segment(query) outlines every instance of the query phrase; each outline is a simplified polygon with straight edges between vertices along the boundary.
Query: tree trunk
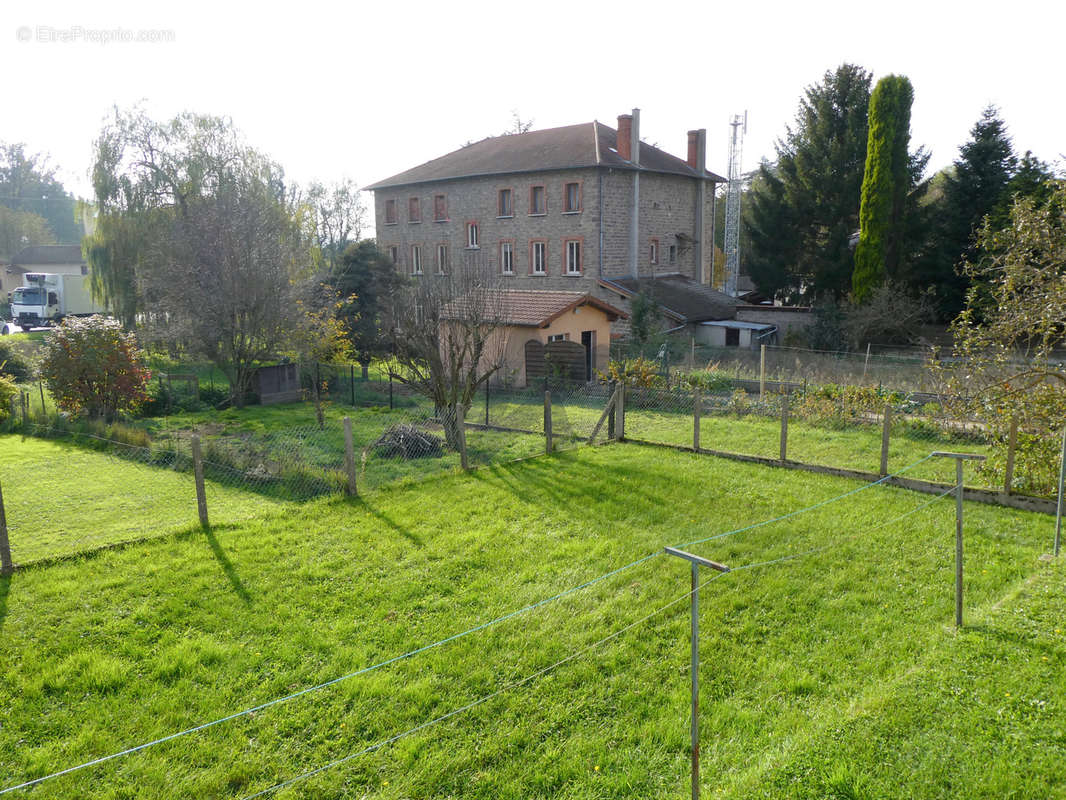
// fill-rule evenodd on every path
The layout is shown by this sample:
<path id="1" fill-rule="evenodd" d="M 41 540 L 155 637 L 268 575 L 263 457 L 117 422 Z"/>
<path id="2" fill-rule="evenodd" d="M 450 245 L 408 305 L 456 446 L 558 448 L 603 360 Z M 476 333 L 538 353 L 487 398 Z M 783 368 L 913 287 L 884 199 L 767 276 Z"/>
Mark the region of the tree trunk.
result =
<path id="1" fill-rule="evenodd" d="M 369 378 L 368 372 L 369 368 L 369 361 L 364 361 L 359 363 L 361 363 L 362 375 L 362 379 L 366 382 Z"/>
<path id="2" fill-rule="evenodd" d="M 465 449 L 465 438 L 462 434 L 465 417 L 465 410 L 457 403 L 455 406 L 446 406 L 438 408 L 438 413 L 444 432 L 447 445 L 452 451 L 463 453 Z"/>

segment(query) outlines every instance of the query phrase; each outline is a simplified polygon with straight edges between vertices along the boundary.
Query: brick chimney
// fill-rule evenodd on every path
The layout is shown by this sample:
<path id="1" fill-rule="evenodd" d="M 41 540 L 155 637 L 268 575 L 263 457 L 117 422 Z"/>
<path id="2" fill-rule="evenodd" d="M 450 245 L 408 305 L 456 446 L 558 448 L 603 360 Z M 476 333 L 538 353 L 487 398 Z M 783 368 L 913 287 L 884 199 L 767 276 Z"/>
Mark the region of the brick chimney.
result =
<path id="1" fill-rule="evenodd" d="M 702 173 L 706 170 L 706 129 L 688 130 L 688 140 L 687 163 L 690 167 Z"/>
<path id="2" fill-rule="evenodd" d="M 631 160 L 631 151 L 632 115 L 628 114 L 618 115 L 617 135 L 616 148 L 620 157 L 627 161 Z"/>

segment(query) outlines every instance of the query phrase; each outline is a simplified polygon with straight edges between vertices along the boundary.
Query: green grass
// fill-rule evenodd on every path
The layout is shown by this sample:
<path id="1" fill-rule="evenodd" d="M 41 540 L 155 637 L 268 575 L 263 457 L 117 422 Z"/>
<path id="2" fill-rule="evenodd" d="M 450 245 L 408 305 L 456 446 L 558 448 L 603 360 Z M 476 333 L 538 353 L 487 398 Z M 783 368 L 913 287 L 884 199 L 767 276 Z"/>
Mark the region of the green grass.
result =
<path id="1" fill-rule="evenodd" d="M 286 694 L 439 639 L 577 584 L 659 549 L 763 520 L 839 494 L 862 484 L 634 445 L 574 451 L 371 493 L 358 501 L 330 498 L 263 511 L 260 517 L 204 533 L 187 529 L 160 540 L 20 572 L 0 583 L 0 788 Z M 1066 780 L 1061 675 L 1066 663 L 1062 564 L 1038 561 L 1051 537 L 1048 517 L 967 504 L 967 627 L 959 634 L 952 627 L 953 506 L 945 499 L 893 525 L 878 526 L 929 501 L 903 490 L 875 487 L 813 512 L 690 549 L 735 566 L 826 546 L 818 555 L 722 576 L 701 591 L 703 773 L 708 797 L 1062 797 Z M 241 797 L 453 710 L 551 664 L 679 598 L 673 607 L 538 679 L 444 722 L 294 786 L 277 797 L 675 798 L 688 792 L 688 566 L 661 556 L 549 605 L 402 662 L 258 713 L 40 786 L 32 797 Z"/>

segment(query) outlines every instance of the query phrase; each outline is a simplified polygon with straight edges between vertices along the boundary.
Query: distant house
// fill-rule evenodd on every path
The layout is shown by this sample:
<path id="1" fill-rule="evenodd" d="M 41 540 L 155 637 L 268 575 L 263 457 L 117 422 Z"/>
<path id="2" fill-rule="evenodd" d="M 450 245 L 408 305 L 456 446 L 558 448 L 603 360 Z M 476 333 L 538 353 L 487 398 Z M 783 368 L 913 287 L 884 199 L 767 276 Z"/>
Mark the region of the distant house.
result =
<path id="1" fill-rule="evenodd" d="M 517 289 L 500 291 L 493 312 L 501 322 L 486 347 L 487 358 L 498 359 L 499 367 L 492 379 L 493 383 L 525 387 L 535 380 L 550 376 L 582 381 L 594 380 L 597 370 L 606 371 L 609 356 L 611 324 L 626 317 L 625 312 L 590 294 L 576 291 L 524 290 Z M 441 317 L 446 320 L 452 312 L 446 305 Z"/>
<path id="2" fill-rule="evenodd" d="M 0 289 L 6 294 L 22 284 L 22 276 L 28 273 L 47 273 L 88 275 L 88 265 L 82 256 L 81 245 L 38 245 L 25 248 L 10 259 L 10 263 L 3 265 L 3 273 L 0 277 Z"/>
<path id="3" fill-rule="evenodd" d="M 711 319 L 735 316 L 727 297 L 710 289 L 716 184 L 725 179 L 705 169 L 706 131 L 688 131 L 686 158 L 679 158 L 640 140 L 640 113 L 619 115 L 616 129 L 597 121 L 484 139 L 366 187 L 374 192 L 377 242 L 401 272 L 414 277 L 473 265 L 490 268 L 508 288 L 524 291 L 568 292 L 595 297 L 625 313 L 637 285 L 661 302 L 666 321 Z M 626 332 L 625 314 L 616 314 L 612 330 L 617 336 Z"/>

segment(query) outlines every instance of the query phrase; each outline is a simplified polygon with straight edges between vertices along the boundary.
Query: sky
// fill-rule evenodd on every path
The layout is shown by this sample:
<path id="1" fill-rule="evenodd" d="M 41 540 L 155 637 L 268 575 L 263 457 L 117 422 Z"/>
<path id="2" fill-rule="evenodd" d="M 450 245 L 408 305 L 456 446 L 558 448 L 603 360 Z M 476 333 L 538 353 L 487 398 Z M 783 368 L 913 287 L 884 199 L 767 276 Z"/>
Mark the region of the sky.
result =
<path id="1" fill-rule="evenodd" d="M 930 171 L 951 164 L 986 104 L 998 105 L 1019 153 L 1029 150 L 1063 168 L 1066 103 L 1060 102 L 1066 3 L 1058 2 L 841 2 L 658 2 L 644 4 L 561 2 L 383 2 L 255 4 L 223 3 L 59 2 L 7 0 L 0 9 L 0 74 L 5 75 L 0 141 L 26 143 L 30 151 L 48 153 L 69 190 L 88 198 L 93 141 L 115 106 L 126 110 L 138 103 L 160 120 L 185 110 L 229 117 L 251 145 L 273 157 L 295 181 L 351 179 L 367 185 L 510 127 L 515 113 L 540 129 L 597 119 L 614 127 L 618 115 L 640 107 L 642 139 L 684 158 L 688 129 L 708 129 L 708 169 L 726 175 L 731 118 L 749 112 L 743 162 L 745 171 L 774 156 L 774 144 L 794 119 L 802 91 L 844 62 L 858 64 L 875 75 L 904 74 L 915 86 L 911 144 L 931 150 Z"/>

